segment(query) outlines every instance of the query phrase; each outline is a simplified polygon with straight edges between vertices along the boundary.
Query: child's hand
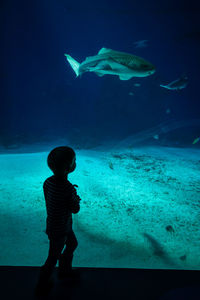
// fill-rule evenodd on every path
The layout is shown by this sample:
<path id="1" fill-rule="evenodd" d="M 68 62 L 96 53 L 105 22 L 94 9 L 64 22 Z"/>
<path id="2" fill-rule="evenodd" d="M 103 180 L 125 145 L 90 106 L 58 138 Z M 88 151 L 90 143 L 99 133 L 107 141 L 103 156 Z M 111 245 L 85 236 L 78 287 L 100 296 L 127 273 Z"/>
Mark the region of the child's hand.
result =
<path id="1" fill-rule="evenodd" d="M 78 188 L 78 185 L 74 184 L 74 186 L 73 184 L 74 190 L 76 201 L 80 202 L 81 200 L 81 198 L 77 195 L 76 188 Z"/>

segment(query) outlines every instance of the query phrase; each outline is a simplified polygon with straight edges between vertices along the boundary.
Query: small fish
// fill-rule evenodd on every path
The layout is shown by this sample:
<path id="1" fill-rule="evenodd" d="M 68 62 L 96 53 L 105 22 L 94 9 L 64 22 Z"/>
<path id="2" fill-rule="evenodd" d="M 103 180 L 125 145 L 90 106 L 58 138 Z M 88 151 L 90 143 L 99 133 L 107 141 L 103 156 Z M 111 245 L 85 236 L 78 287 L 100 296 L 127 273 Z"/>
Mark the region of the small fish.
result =
<path id="1" fill-rule="evenodd" d="M 200 137 L 197 137 L 193 142 L 192 144 L 195 144 L 199 142 L 200 141 Z"/>
<path id="2" fill-rule="evenodd" d="M 134 42 L 135 46 L 135 48 L 144 48 L 148 46 L 147 44 L 148 40 L 141 40 Z"/>
<path id="3" fill-rule="evenodd" d="M 130 93 L 129 91 L 129 95 L 132 96 L 135 94 L 131 92 Z"/>
<path id="4" fill-rule="evenodd" d="M 169 108 L 166 110 L 166 114 L 169 114 L 171 111 Z"/>
<path id="5" fill-rule="evenodd" d="M 188 78 L 187 76 L 183 76 L 178 79 L 166 85 L 162 85 L 162 83 L 160 86 L 167 89 L 172 90 L 178 90 L 182 89 L 186 87 L 188 83 Z"/>
<path id="6" fill-rule="evenodd" d="M 157 140 L 159 139 L 159 135 L 157 134 L 152 137 Z"/>
<path id="7" fill-rule="evenodd" d="M 134 86 L 136 87 L 140 87 L 142 85 L 139 83 L 135 83 Z"/>
<path id="8" fill-rule="evenodd" d="M 102 76 L 107 74 L 120 76 L 119 77 L 120 80 L 128 80 L 134 77 L 145 77 L 150 75 L 155 72 L 155 67 L 150 63 L 146 61 L 142 58 L 134 55 L 122 52 L 111 50 L 113 49 L 102 48 L 97 55 L 88 57 L 81 63 L 79 63 L 69 55 L 65 54 L 67 60 L 76 74 L 78 76 L 86 72 L 93 72 L 97 74 L 95 75 Z"/>

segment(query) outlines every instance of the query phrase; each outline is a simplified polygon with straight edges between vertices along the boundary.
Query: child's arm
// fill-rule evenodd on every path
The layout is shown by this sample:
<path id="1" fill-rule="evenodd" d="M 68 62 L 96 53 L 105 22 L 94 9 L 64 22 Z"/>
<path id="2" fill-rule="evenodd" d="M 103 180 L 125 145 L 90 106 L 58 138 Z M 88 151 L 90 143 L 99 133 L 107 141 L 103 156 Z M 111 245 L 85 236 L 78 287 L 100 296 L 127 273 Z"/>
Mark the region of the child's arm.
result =
<path id="1" fill-rule="evenodd" d="M 71 195 L 69 203 L 69 208 L 71 212 L 75 214 L 79 212 L 80 208 L 80 204 L 79 203 L 81 200 L 79 196 L 78 196 L 75 188 L 72 184 L 71 187 Z"/>

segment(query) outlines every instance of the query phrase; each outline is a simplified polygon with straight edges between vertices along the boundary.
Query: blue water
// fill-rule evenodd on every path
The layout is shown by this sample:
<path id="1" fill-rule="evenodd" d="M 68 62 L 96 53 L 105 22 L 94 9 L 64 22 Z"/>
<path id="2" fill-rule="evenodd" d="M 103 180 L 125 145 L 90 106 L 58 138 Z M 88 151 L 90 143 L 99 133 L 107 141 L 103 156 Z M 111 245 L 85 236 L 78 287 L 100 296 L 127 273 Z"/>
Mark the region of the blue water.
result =
<path id="1" fill-rule="evenodd" d="M 200 145 L 200 107 L 199 71 L 200 65 L 200 12 L 197 1 L 150 1 L 146 0 L 136 1 L 82 1 L 50 0 L 20 1 L 8 0 L 1 4 L 0 18 L 2 31 L 0 52 L 1 68 L 0 152 L 4 154 L 47 151 L 62 141 L 81 151 L 98 147 L 105 153 L 110 146 L 115 150 L 119 147 L 130 149 L 149 146 L 173 149 L 173 155 L 179 156 L 179 149 L 184 150 L 185 161 L 180 160 L 180 164 L 188 165 L 194 150 L 195 155 L 193 168 L 195 172 L 199 167 L 198 152 Z M 156 71 L 153 75 L 142 78 L 134 77 L 128 81 L 120 80 L 118 76 L 108 75 L 99 78 L 94 72 L 82 74 L 78 79 L 63 55 L 67 53 L 81 63 L 86 57 L 96 55 L 102 47 L 109 48 L 139 56 L 155 65 Z M 162 88 L 159 84 L 167 84 L 183 76 L 188 76 L 188 85 L 179 91 Z M 115 160 L 109 151 L 107 165 L 112 173 L 115 168 L 115 164 L 132 163 L 132 158 L 120 152 L 122 162 Z M 195 211 L 198 215 L 199 176 L 194 172 L 193 183 L 196 193 L 193 197 L 195 204 Z M 109 263 L 109 257 L 102 266 L 113 266 L 127 267 L 129 263 Z M 1 156 L 5 161 L 4 168 L 9 171 L 12 165 L 7 157 Z M 152 263 L 138 261 L 137 267 L 152 267 Z M 147 40 L 145 47 L 136 47 L 136 41 Z M 130 253 L 132 248 L 125 244 L 121 244 L 124 251 Z M 98 245 L 109 243 L 102 235 Z M 185 253 L 179 253 L 180 261 L 185 263 Z M 191 261 L 185 268 L 195 268 L 195 264 Z M 82 265 L 90 265 L 87 259 L 82 259 Z M 88 195 L 83 185 L 84 196 L 90 198 L 92 194 Z M 83 170 L 84 179 L 82 183 L 87 181 L 87 175 Z M 119 247 L 115 257 L 121 257 Z M 175 168 L 174 174 L 181 172 Z M 145 231 L 148 238 L 152 234 Z M 91 266 L 101 266 L 99 262 Z M 83 179 L 78 172 L 79 181 Z M 198 262 L 196 268 L 200 268 L 200 262 Z M 43 165 L 39 165 L 37 173 Z M 94 163 L 97 156 L 95 151 Z M 81 164 L 85 160 L 81 157 Z M 91 168 L 95 169 L 95 162 Z M 153 267 L 160 267 L 156 263 Z M 92 241 L 92 232 L 89 237 Z M 82 238 L 87 240 L 83 233 Z M 147 149 L 144 154 L 148 156 Z M 144 155 L 143 149 L 140 155 Z M 187 194 L 187 200 L 191 195 Z M 79 233 L 81 239 L 81 229 Z M 150 242 L 155 240 L 150 238 Z"/>
<path id="2" fill-rule="evenodd" d="M 166 120 L 181 121 L 199 118 L 200 105 L 199 100 L 199 62 L 200 30 L 199 11 L 197 5 L 181 1 L 169 1 L 165 4 L 155 1 L 141 1 L 137 3 L 133 1 L 101 1 L 96 4 L 92 1 L 28 1 L 9 1 L 2 4 L 1 15 L 3 48 L 1 46 L 2 76 L 1 74 L 2 94 L 1 123 L 1 142 L 7 146 L 13 143 L 25 143 L 54 138 L 58 136 L 70 137 L 72 141 L 85 137 L 89 140 L 103 141 L 125 137 L 136 132 L 153 127 Z M 109 75 L 100 78 L 93 73 L 86 73 L 80 78 L 75 79 L 75 74 L 65 59 L 64 53 L 68 53 L 81 62 L 88 56 L 94 55 L 103 47 L 130 53 L 140 56 L 154 64 L 156 68 L 155 74 L 145 78 L 133 78 L 127 81 L 120 81 L 118 77 Z M 179 78 L 182 74 L 186 74 L 189 79 L 188 87 L 177 92 L 164 89 L 159 86 Z M 176 137 L 176 142 L 190 144 L 199 132 L 193 128 L 184 135 L 181 130 Z M 147 39 L 147 47 L 141 48 L 136 48 L 134 42 Z M 133 83 L 140 83 L 141 87 L 135 87 Z M 170 108 L 170 113 L 165 112 Z"/>

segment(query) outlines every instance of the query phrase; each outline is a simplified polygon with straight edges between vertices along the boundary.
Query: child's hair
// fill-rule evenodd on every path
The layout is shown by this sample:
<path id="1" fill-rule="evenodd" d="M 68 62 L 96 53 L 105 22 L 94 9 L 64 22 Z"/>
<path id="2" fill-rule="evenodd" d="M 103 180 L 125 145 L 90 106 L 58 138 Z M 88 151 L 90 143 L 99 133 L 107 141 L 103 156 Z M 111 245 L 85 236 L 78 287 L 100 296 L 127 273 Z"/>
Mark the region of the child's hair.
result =
<path id="1" fill-rule="evenodd" d="M 49 167 L 53 172 L 55 174 L 63 171 L 69 169 L 70 166 L 74 157 L 75 157 L 75 153 L 73 149 L 69 147 L 65 146 L 61 146 L 53 149 L 49 154 L 47 159 L 47 163 Z"/>

